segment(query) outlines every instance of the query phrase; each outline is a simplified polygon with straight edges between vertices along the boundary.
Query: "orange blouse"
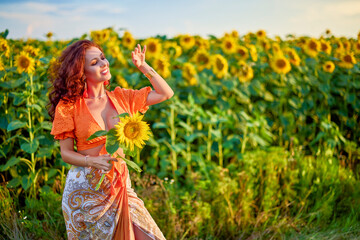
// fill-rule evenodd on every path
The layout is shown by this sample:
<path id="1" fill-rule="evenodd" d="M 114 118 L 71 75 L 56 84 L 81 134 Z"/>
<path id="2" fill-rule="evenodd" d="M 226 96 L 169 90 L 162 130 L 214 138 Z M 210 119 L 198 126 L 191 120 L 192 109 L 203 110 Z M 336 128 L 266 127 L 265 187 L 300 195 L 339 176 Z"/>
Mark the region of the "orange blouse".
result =
<path id="1" fill-rule="evenodd" d="M 55 115 L 51 132 L 50 134 L 54 135 L 54 139 L 64 139 L 70 137 L 75 139 L 78 151 L 85 150 L 104 144 L 106 140 L 106 136 L 101 136 L 88 141 L 85 140 L 98 130 L 103 130 L 96 121 L 90 112 L 83 97 L 79 97 L 75 103 L 65 103 L 61 99 L 55 110 Z M 115 107 L 119 115 L 120 114 L 126 112 L 131 115 L 136 113 L 138 110 L 144 114 L 147 111 L 149 107 L 146 103 L 147 96 L 152 89 L 150 86 L 144 87 L 139 90 L 120 88 L 118 85 L 114 90 L 110 92 L 106 90 L 107 95 Z"/>

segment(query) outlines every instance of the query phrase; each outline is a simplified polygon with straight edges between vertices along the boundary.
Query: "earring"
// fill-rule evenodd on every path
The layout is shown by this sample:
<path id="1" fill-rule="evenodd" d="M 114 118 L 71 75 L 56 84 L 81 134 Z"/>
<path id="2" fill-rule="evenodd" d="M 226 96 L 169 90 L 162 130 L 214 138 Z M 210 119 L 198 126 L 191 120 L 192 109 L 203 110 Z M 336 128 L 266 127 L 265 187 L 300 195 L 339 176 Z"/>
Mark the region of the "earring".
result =
<path id="1" fill-rule="evenodd" d="M 83 95 L 84 98 L 88 98 L 87 88 L 87 84 L 85 80 L 85 85 Z"/>
<path id="2" fill-rule="evenodd" d="M 104 83 L 105 86 L 109 84 L 111 82 L 108 80 L 107 79 Z"/>

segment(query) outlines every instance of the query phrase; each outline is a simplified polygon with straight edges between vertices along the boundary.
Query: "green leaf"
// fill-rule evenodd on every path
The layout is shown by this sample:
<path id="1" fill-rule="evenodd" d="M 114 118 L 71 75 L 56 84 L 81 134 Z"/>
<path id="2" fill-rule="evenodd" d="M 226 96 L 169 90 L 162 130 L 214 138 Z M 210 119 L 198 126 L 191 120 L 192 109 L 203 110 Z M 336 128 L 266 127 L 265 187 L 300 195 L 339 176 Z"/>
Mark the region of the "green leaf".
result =
<path id="1" fill-rule="evenodd" d="M 26 175 L 22 177 L 21 186 L 22 184 L 23 189 L 26 190 L 31 186 L 31 181 L 32 183 L 31 178 L 31 174 L 30 176 L 26 176 Z"/>
<path id="2" fill-rule="evenodd" d="M 27 77 L 24 77 L 20 78 L 16 80 L 8 81 L 4 82 L 0 82 L 0 87 L 1 87 L 5 88 L 10 89 L 18 87 L 25 82 L 26 78 Z"/>
<path id="3" fill-rule="evenodd" d="M 38 158 L 45 157 L 50 158 L 52 154 L 52 148 L 44 147 L 40 148 L 39 147 L 39 151 L 37 151 L 36 156 Z"/>
<path id="4" fill-rule="evenodd" d="M 50 57 L 43 57 L 39 59 L 39 61 L 45 64 L 48 64 L 50 61 Z"/>
<path id="5" fill-rule="evenodd" d="M 11 131 L 17 129 L 22 128 L 26 126 L 26 123 L 19 120 L 15 120 L 13 121 L 8 125 L 7 130 L 7 131 Z"/>
<path id="6" fill-rule="evenodd" d="M 105 146 L 108 153 L 112 155 L 113 154 L 117 151 L 119 147 L 119 143 L 115 134 L 116 134 L 116 132 L 115 128 L 113 128 L 109 130 L 107 134 L 107 137 Z"/>
<path id="7" fill-rule="evenodd" d="M 126 111 L 125 113 L 122 113 L 118 115 L 115 117 L 113 118 L 122 118 L 126 116 L 130 116 L 129 115 Z"/>
<path id="8" fill-rule="evenodd" d="M 52 123 L 49 121 L 44 121 L 40 123 L 41 127 L 44 129 L 48 130 L 52 130 Z"/>
<path id="9" fill-rule="evenodd" d="M 88 141 L 96 138 L 102 136 L 106 135 L 108 132 L 104 130 L 100 130 L 96 132 L 90 136 L 87 140 Z"/>
<path id="10" fill-rule="evenodd" d="M 168 127 L 165 123 L 161 122 L 157 122 L 153 124 L 152 127 L 152 128 L 156 129 L 163 128 L 168 128 Z"/>
<path id="11" fill-rule="evenodd" d="M 182 121 L 180 121 L 179 124 L 180 125 L 185 129 L 190 132 L 192 132 L 192 128 L 186 123 Z"/>
<path id="12" fill-rule="evenodd" d="M 8 170 L 8 168 L 15 165 L 20 162 L 20 158 L 17 158 L 13 156 L 6 162 L 6 164 L 1 166 L 0 169 L 0 171 L 4 171 Z"/>
<path id="13" fill-rule="evenodd" d="M 42 109 L 41 108 L 38 104 L 27 104 L 25 105 L 29 108 L 33 108 L 35 109 L 40 113 L 42 113 Z"/>
<path id="14" fill-rule="evenodd" d="M 39 145 L 39 141 L 37 140 L 33 140 L 32 142 L 28 143 L 22 143 L 21 145 L 21 149 L 22 149 L 26 152 L 31 154 L 32 153 L 36 152 L 37 148 L 38 150 Z"/>
<path id="15" fill-rule="evenodd" d="M 138 172 L 142 172 L 142 169 L 134 162 L 130 160 L 124 158 L 118 155 L 117 157 L 119 157 L 123 159 L 125 161 L 127 165 L 134 169 L 134 170 Z"/>
<path id="16" fill-rule="evenodd" d="M 20 178 L 13 178 L 9 183 L 8 181 L 7 187 L 10 188 L 15 188 L 19 186 L 21 182 Z"/>
<path id="17" fill-rule="evenodd" d="M 187 142 L 191 142 L 195 140 L 197 138 L 205 136 L 203 135 L 205 134 L 199 132 L 197 133 L 192 134 L 188 136 L 186 136 L 184 137 Z"/>

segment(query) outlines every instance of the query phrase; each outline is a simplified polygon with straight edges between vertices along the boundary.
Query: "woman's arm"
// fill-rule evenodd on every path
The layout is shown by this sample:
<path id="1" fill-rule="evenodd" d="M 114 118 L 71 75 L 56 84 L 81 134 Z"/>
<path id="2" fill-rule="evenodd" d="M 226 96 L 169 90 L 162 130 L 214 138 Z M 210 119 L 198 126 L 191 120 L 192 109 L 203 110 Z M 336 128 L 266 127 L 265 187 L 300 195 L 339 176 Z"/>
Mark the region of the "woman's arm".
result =
<path id="1" fill-rule="evenodd" d="M 82 167 L 94 167 L 102 170 L 109 171 L 110 171 L 112 167 L 112 163 L 108 163 L 111 161 L 119 161 L 115 158 L 111 158 L 110 154 L 108 154 L 97 156 L 89 156 L 85 162 L 85 155 L 78 153 L 74 151 L 74 139 L 72 138 L 65 138 L 67 139 L 60 140 L 60 148 L 61 154 L 63 161 L 69 164 Z"/>
<path id="2" fill-rule="evenodd" d="M 149 80 L 153 87 L 154 87 L 155 91 L 151 91 L 148 96 L 146 105 L 153 105 L 166 100 L 170 98 L 174 95 L 173 91 L 164 79 L 150 66 L 145 62 L 145 58 L 146 46 L 145 44 L 143 51 L 141 51 L 141 47 L 139 43 L 132 53 L 132 60 L 135 65 Z"/>

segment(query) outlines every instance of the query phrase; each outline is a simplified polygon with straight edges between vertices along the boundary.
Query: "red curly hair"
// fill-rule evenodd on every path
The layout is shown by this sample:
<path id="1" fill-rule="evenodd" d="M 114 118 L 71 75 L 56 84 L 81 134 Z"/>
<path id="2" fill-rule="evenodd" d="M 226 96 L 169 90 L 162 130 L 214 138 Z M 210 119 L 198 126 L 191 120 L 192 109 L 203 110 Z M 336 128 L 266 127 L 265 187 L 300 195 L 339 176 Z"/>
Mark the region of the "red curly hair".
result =
<path id="1" fill-rule="evenodd" d="M 49 88 L 53 90 L 49 94 L 48 113 L 52 121 L 54 120 L 55 110 L 58 103 L 62 99 L 66 102 L 70 102 L 74 103 L 77 98 L 81 97 L 85 89 L 85 78 L 84 69 L 85 57 L 85 53 L 87 49 L 93 46 L 99 48 L 103 53 L 103 49 L 97 44 L 89 40 L 80 40 L 75 42 L 70 45 L 64 50 L 54 66 L 49 68 L 53 68 L 52 70 L 53 74 L 49 74 L 49 78 L 52 86 Z"/>

